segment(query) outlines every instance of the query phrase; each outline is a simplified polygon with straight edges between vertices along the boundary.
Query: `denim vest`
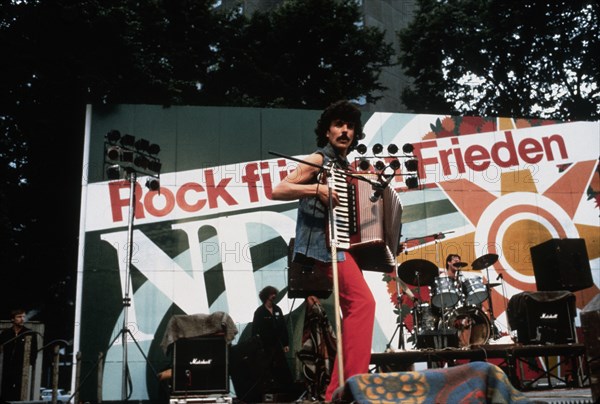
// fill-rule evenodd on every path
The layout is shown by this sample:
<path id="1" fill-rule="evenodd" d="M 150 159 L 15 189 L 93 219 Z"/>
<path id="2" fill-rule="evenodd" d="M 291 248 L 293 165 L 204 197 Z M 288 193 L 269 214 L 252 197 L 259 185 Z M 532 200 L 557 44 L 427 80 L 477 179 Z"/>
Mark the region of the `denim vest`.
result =
<path id="1" fill-rule="evenodd" d="M 302 263 L 306 258 L 315 259 L 322 262 L 331 262 L 331 253 L 328 248 L 326 229 L 328 225 L 328 207 L 323 204 L 316 195 L 309 197 L 300 198 L 297 215 L 296 232 L 294 247 L 294 261 Z M 339 158 L 334 148 L 328 143 L 325 147 L 316 149 L 315 153 L 321 154 L 324 157 L 323 166 L 327 166 L 332 160 L 337 161 L 337 165 L 343 167 L 347 167 L 348 163 L 346 159 Z M 338 251 L 337 256 L 337 261 L 345 261 L 344 251 Z M 317 178 L 314 178 L 313 183 L 318 183 Z M 326 183 L 318 186 L 327 187 Z"/>

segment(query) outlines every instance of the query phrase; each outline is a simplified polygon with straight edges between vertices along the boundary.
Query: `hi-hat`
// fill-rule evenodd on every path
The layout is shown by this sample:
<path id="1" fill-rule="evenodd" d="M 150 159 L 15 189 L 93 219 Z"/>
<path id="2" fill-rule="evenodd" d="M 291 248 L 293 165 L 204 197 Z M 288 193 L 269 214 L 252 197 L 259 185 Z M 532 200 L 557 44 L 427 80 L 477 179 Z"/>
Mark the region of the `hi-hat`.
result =
<path id="1" fill-rule="evenodd" d="M 433 285 L 435 279 L 439 274 L 439 270 L 436 265 L 429 261 L 421 259 L 413 259 L 403 262 L 398 269 L 398 275 L 401 280 L 411 285 Z"/>
<path id="2" fill-rule="evenodd" d="M 464 262 L 456 262 L 458 263 L 454 263 L 453 266 L 457 268 L 462 268 L 468 266 L 468 264 Z"/>
<path id="3" fill-rule="evenodd" d="M 472 268 L 475 270 L 481 270 L 488 267 L 492 265 L 498 261 L 498 255 L 496 254 L 486 254 L 476 259 L 472 264 Z"/>

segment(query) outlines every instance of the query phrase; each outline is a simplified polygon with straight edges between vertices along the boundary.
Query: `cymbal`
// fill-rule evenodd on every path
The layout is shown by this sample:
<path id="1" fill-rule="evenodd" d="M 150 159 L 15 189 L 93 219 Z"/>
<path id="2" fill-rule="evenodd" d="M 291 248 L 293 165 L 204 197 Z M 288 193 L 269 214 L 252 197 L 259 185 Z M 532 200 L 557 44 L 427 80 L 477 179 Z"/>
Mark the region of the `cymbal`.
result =
<path id="1" fill-rule="evenodd" d="M 458 263 L 454 263 L 453 266 L 457 268 L 462 268 L 468 266 L 468 264 L 464 262 L 456 262 Z"/>
<path id="2" fill-rule="evenodd" d="M 435 278 L 439 275 L 439 270 L 436 265 L 429 261 L 421 259 L 413 259 L 403 262 L 398 269 L 398 275 L 401 280 L 411 285 L 433 285 Z"/>
<path id="3" fill-rule="evenodd" d="M 472 268 L 475 270 L 481 270 L 488 267 L 492 265 L 496 262 L 498 261 L 498 255 L 496 254 L 486 254 L 476 259 L 472 264 Z"/>

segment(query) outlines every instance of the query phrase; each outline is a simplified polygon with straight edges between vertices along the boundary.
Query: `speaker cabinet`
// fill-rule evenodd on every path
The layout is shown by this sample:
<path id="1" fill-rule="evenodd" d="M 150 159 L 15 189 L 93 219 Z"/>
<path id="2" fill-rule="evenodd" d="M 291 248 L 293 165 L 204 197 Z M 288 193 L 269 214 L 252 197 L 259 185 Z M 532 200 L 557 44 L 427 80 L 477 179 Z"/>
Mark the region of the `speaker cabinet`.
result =
<path id="1" fill-rule="evenodd" d="M 264 349 L 262 345 L 259 337 L 252 337 L 248 339 L 232 346 L 230 352 L 230 374 L 237 398 L 242 402 L 250 403 L 261 402 L 264 394 L 267 374 L 269 365 L 266 358 Z"/>
<path id="2" fill-rule="evenodd" d="M 593 402 L 597 403 L 600 402 L 600 294 L 597 294 L 584 308 L 580 314 L 581 323 L 583 331 L 584 341 L 591 387 Z"/>
<path id="3" fill-rule="evenodd" d="M 530 250 L 536 283 L 538 291 L 562 291 L 567 290 L 572 292 L 585 289 L 594 285 L 589 260 L 584 239 L 551 239 L 538 245 L 531 247 Z"/>
<path id="4" fill-rule="evenodd" d="M 315 269 L 313 260 L 307 259 L 299 259 L 298 262 L 293 262 L 294 238 L 291 238 L 288 248 L 288 298 L 305 298 L 309 296 L 314 296 L 325 299 L 331 295 L 333 288 L 333 284 L 326 271 Z"/>
<path id="5" fill-rule="evenodd" d="M 553 291 L 551 292 L 523 292 L 513 295 L 509 301 L 507 308 L 507 316 L 510 327 L 517 332 L 517 341 L 523 344 L 568 343 L 576 343 L 575 336 L 574 320 L 576 315 L 575 295 L 567 291 Z"/>
<path id="6" fill-rule="evenodd" d="M 173 351 L 173 375 L 172 394 L 202 394 L 229 393 L 228 354 L 228 347 L 224 336 L 207 336 L 192 338 L 182 338 L 175 341 Z"/>

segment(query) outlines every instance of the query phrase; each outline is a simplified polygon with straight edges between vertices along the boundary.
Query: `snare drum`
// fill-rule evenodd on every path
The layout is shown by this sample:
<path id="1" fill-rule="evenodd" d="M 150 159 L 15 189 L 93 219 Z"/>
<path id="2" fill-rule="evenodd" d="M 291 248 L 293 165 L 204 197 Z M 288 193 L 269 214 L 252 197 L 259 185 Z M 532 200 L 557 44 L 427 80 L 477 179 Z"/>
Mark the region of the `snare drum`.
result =
<path id="1" fill-rule="evenodd" d="M 435 348 L 435 341 L 434 336 L 438 335 L 439 319 L 436 313 L 436 309 L 427 303 L 420 303 L 413 308 L 413 313 L 415 325 L 415 331 L 414 335 L 416 348 L 420 349 L 429 348 Z"/>
<path id="2" fill-rule="evenodd" d="M 462 282 L 462 290 L 465 296 L 465 301 L 466 305 L 470 306 L 474 306 L 481 305 L 488 297 L 488 292 L 486 287 L 483 283 L 482 277 L 471 277 L 467 278 L 463 277 Z"/>
<path id="3" fill-rule="evenodd" d="M 432 307 L 427 303 L 420 303 L 413 308 L 413 315 L 416 326 L 417 333 L 422 333 L 428 331 L 433 331 L 437 328 L 439 319 L 434 312 Z"/>
<path id="4" fill-rule="evenodd" d="M 432 296 L 431 301 L 434 306 L 441 309 L 446 308 L 453 307 L 460 301 L 460 296 L 454 279 L 446 276 L 435 277 L 433 289 L 432 290 Z"/>

